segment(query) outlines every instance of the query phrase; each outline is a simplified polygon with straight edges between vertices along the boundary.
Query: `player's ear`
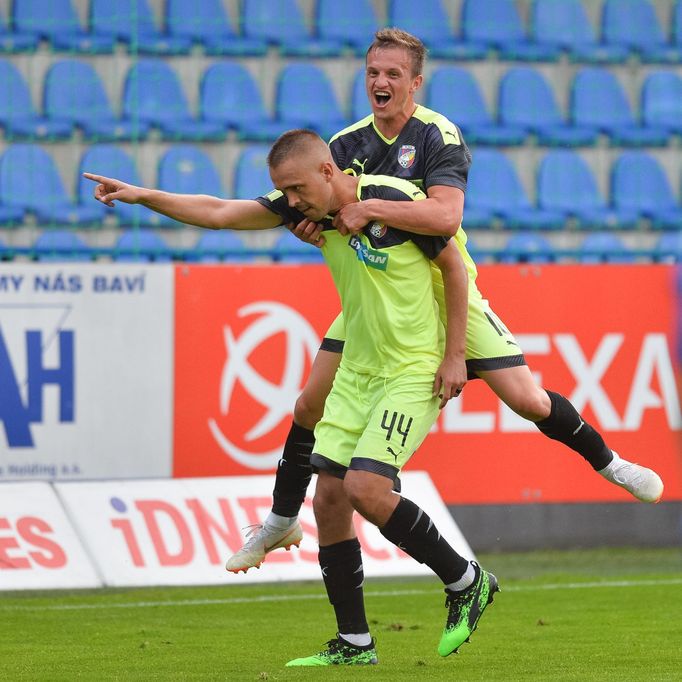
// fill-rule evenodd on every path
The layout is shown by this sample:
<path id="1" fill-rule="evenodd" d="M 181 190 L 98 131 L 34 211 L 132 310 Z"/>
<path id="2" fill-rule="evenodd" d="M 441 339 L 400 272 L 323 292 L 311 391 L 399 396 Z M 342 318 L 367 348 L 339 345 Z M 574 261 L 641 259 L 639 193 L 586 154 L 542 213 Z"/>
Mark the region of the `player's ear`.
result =
<path id="1" fill-rule="evenodd" d="M 326 161 L 322 163 L 320 171 L 324 178 L 328 182 L 332 179 L 334 167 L 333 166 L 333 162 L 329 161 Z"/>
<path id="2" fill-rule="evenodd" d="M 423 83 L 423 75 L 421 74 L 414 78 L 412 87 L 412 91 L 415 92 L 420 89 Z"/>

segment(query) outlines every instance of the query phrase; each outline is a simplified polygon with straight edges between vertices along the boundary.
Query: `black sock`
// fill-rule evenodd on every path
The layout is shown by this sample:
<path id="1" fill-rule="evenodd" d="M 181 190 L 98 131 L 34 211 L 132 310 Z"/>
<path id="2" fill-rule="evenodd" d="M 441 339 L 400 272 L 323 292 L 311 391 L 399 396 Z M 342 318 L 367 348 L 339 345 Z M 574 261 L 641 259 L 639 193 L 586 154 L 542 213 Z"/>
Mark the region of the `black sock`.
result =
<path id="1" fill-rule="evenodd" d="M 458 554 L 440 534 L 430 517 L 419 507 L 411 501 L 401 497 L 400 501 L 386 524 L 380 530 L 381 534 L 416 560 L 430 567 L 446 585 L 455 582 L 463 576 L 468 567 L 468 560 Z"/>
<path id="2" fill-rule="evenodd" d="M 364 576 L 360 543 L 357 538 L 344 541 L 326 546 L 320 546 L 318 558 L 329 600 L 334 609 L 339 633 L 352 634 L 361 634 L 370 632 L 365 613 L 363 584 Z"/>
<path id="3" fill-rule="evenodd" d="M 312 476 L 312 468 L 310 464 L 310 457 L 314 442 L 314 436 L 313 431 L 302 427 L 293 422 L 286 441 L 276 475 L 275 486 L 273 492 L 273 501 L 272 512 L 278 515 L 291 518 L 297 516 L 305 498 L 306 491 Z"/>
<path id="4" fill-rule="evenodd" d="M 563 395 L 550 391 L 546 391 L 551 401 L 551 412 L 547 418 L 536 423 L 537 428 L 545 435 L 550 438 L 561 442 L 580 454 L 595 470 L 603 469 L 612 461 L 613 455 L 611 451 L 606 445 L 601 435 L 588 423 L 582 420 L 579 414 L 573 406 Z"/>

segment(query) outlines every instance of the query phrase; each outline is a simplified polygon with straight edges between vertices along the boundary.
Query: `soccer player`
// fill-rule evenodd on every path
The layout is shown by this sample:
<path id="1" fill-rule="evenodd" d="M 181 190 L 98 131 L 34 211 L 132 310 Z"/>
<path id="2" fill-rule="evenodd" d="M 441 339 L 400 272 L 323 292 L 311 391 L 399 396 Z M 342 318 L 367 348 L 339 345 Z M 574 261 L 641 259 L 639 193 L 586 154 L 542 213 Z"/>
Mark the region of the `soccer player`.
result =
<path id="1" fill-rule="evenodd" d="M 366 89 L 373 113 L 338 133 L 330 142 L 331 154 L 339 167 L 354 173 L 386 174 L 410 180 L 425 190 L 428 200 L 406 206 L 376 199 L 344 206 L 334 218 L 333 226 L 345 233 L 357 231 L 373 220 L 417 233 L 453 236 L 469 271 L 469 300 L 466 357 L 469 379 L 480 378 L 517 414 L 535 423 L 541 433 L 564 444 L 582 456 L 604 479 L 627 490 L 640 501 L 657 503 L 664 489 L 661 479 L 653 470 L 627 461 L 609 448 L 598 431 L 583 418 L 563 395 L 538 386 L 512 334 L 492 310 L 476 286 L 476 268 L 466 250 L 466 236 L 461 226 L 470 154 L 458 128 L 441 115 L 415 103 L 414 95 L 421 85 L 425 48 L 417 38 L 399 29 L 379 30 L 366 55 Z M 297 518 L 312 472 L 308 465 L 313 429 L 319 418 L 343 350 L 344 334 L 342 315 L 327 333 L 313 365 L 308 382 L 295 406 L 293 421 L 276 474 L 272 510 L 261 529 L 250 537 L 244 547 L 227 561 L 227 569 L 235 572 L 260 565 L 267 552 L 302 536 Z M 314 244 L 321 234 L 314 222 L 305 221 L 294 231 Z"/>
<path id="2" fill-rule="evenodd" d="M 383 536 L 432 569 L 442 579 L 447 593 L 448 619 L 437 651 L 447 656 L 468 639 L 498 586 L 495 577 L 453 551 L 420 507 L 393 492 L 399 472 L 429 432 L 441 408 L 460 386 L 458 377 L 465 340 L 453 320 L 459 306 L 466 310 L 466 300 L 458 301 L 457 288 L 467 289 L 467 280 L 460 275 L 460 256 L 449 238 L 413 234 L 374 220 L 350 238 L 335 230 L 327 221 L 323 253 L 339 293 L 348 335 L 340 365 L 315 432 L 315 444 L 311 462 L 319 471 L 314 503 L 320 545 L 319 559 L 327 592 L 337 618 L 338 633 L 320 653 L 288 662 L 289 666 L 377 663 L 376 653 L 365 615 L 361 550 L 351 521 L 354 509 L 379 528 Z M 339 211 L 342 206 L 376 198 L 397 203 L 425 200 L 425 195 L 409 182 L 385 176 L 344 174 L 336 165 L 325 142 L 311 131 L 295 130 L 280 136 L 267 157 L 276 191 L 259 201 L 279 215 L 283 223 L 300 222 L 302 215 L 315 222 Z M 442 273 L 447 324 L 444 352 L 441 341 L 443 326 L 432 289 L 431 260 Z"/>

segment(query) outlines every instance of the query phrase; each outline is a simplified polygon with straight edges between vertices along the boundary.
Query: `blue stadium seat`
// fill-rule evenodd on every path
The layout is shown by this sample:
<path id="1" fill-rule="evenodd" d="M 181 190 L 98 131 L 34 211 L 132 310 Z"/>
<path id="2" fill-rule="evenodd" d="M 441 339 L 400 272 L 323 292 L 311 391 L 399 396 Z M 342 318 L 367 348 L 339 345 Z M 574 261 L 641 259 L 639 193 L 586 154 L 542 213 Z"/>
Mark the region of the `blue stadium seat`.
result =
<path id="1" fill-rule="evenodd" d="M 188 54 L 191 48 L 191 40 L 185 37 L 173 36 L 163 33 L 157 28 L 152 11 L 147 0 L 117 0 L 113 3 L 109 0 L 90 0 L 90 12 L 89 17 L 91 30 L 100 34 L 109 36 L 113 39 L 127 44 L 130 51 L 136 53 L 158 55 L 167 55 Z"/>
<path id="2" fill-rule="evenodd" d="M 502 126 L 495 123 L 487 109 L 481 92 L 475 77 L 465 69 L 453 66 L 444 66 L 436 69 L 429 77 L 426 101 L 428 107 L 443 114 L 461 128 L 468 143 L 502 146 L 523 144 L 527 136 L 526 130 L 522 127 Z"/>
<path id="3" fill-rule="evenodd" d="M 93 199 L 95 183 L 82 177 L 83 171 L 118 179 L 138 186 L 142 185 L 135 163 L 131 157 L 121 148 L 111 145 L 91 145 L 84 153 L 81 159 L 79 170 L 78 191 L 79 203 L 88 206 L 92 204 L 100 213 L 102 217 L 109 215 L 115 216 L 120 226 L 128 226 L 145 227 L 158 226 L 161 222 L 162 216 L 141 205 L 131 205 L 116 201 L 113 208 L 107 207 Z"/>
<path id="4" fill-rule="evenodd" d="M 634 255 L 621 239 L 616 235 L 610 232 L 593 232 L 586 235 L 580 246 L 580 250 L 581 254 L 579 259 L 581 263 L 589 264 L 610 263 L 632 263 L 635 259 Z"/>
<path id="5" fill-rule="evenodd" d="M 76 11 L 70 0 L 14 0 L 13 9 L 13 20 L 15 29 L 22 33 L 31 34 L 43 39 L 49 40 L 55 49 L 82 52 L 91 54 L 96 53 L 111 53 L 114 45 L 113 37 L 97 31 L 86 32 L 80 24 Z"/>
<path id="6" fill-rule="evenodd" d="M 158 170 L 158 187 L 165 191 L 183 194 L 206 194 L 218 197 L 224 196 L 219 174 L 211 159 L 202 151 L 196 147 L 185 145 L 179 145 L 169 149 L 159 161 Z M 181 226 L 182 224 L 162 215 L 160 225 L 169 226 Z"/>
<path id="7" fill-rule="evenodd" d="M 682 207 L 676 199 L 665 171 L 654 157 L 643 151 L 623 152 L 613 165 L 611 186 L 614 205 L 622 209 L 634 211 L 650 219 L 653 228 L 665 230 L 682 230 Z"/>
<path id="8" fill-rule="evenodd" d="M 624 46 L 599 44 L 592 26 L 585 11 L 582 0 L 535 0 L 531 12 L 531 23 L 535 40 L 538 44 L 558 47 L 569 51 L 571 57 L 574 61 L 594 63 L 621 63 L 627 59 L 629 50 Z"/>
<path id="9" fill-rule="evenodd" d="M 351 95 L 351 120 L 355 122 L 360 120 L 371 114 L 372 110 L 367 95 L 365 83 L 365 78 L 366 70 L 362 66 L 357 72 L 353 80 Z"/>
<path id="10" fill-rule="evenodd" d="M 677 0 L 674 6 L 672 20 L 673 25 L 672 30 L 672 34 L 673 44 L 679 47 L 682 47 L 682 0 Z"/>
<path id="11" fill-rule="evenodd" d="M 351 48 L 357 56 L 364 56 L 368 47 L 373 41 L 375 32 L 379 29 L 379 23 L 374 9 L 370 0 L 355 0 L 351 3 L 334 0 L 318 0 L 316 22 L 318 34 L 321 39 L 338 42 Z"/>
<path id="12" fill-rule="evenodd" d="M 258 84 L 244 65 L 235 62 L 221 61 L 210 66 L 204 73 L 200 90 L 200 109 L 204 120 L 215 122 L 237 131 L 238 139 L 261 142 L 274 140 L 291 126 L 276 120 L 266 110 Z"/>
<path id="13" fill-rule="evenodd" d="M 43 93 L 45 114 L 53 121 L 62 122 L 80 127 L 87 139 L 101 141 L 132 140 L 146 137 L 149 126 L 143 122 L 129 118 L 119 119 L 115 115 L 98 74 L 88 62 L 73 60 L 63 60 L 54 63 L 47 73 Z"/>
<path id="14" fill-rule="evenodd" d="M 93 260 L 92 248 L 71 230 L 56 229 L 42 232 L 34 242 L 33 249 L 37 260 L 45 262 L 62 261 L 70 261 L 79 262 Z"/>
<path id="15" fill-rule="evenodd" d="M 273 256 L 275 261 L 280 262 L 319 262 L 323 262 L 324 258 L 320 249 L 308 243 L 302 241 L 287 229 L 284 229 L 273 245 Z"/>
<path id="16" fill-rule="evenodd" d="M 114 247 L 114 260 L 118 262 L 172 262 L 172 253 L 168 246 L 160 236 L 153 232 L 145 230 L 130 230 L 121 234 Z"/>
<path id="17" fill-rule="evenodd" d="M 471 40 L 464 41 L 456 37 L 451 27 L 451 22 L 441 0 L 421 0 L 417 3 L 407 0 L 392 0 L 389 6 L 389 25 L 398 26 L 420 38 L 428 47 L 430 55 L 436 58 L 451 59 L 482 59 L 486 57 L 489 49 L 485 42 L 479 42 Z"/>
<path id="18" fill-rule="evenodd" d="M 653 6 L 648 0 L 606 0 L 602 10 L 602 30 L 605 43 L 624 46 L 638 53 L 641 59 L 646 62 L 665 63 L 679 63 L 682 59 L 682 51 L 679 47 L 669 44 L 664 35 Z"/>
<path id="19" fill-rule="evenodd" d="M 552 262 L 555 256 L 553 248 L 549 240 L 537 233 L 527 233 L 521 232 L 515 234 L 510 237 L 499 257 L 499 261 L 503 263 L 523 263 L 542 264 Z"/>
<path id="20" fill-rule="evenodd" d="M 626 95 L 614 74 L 605 68 L 582 68 L 574 78 L 571 95 L 571 111 L 574 124 L 579 126 L 595 128 L 609 136 L 612 144 L 618 146 L 662 146 L 668 143 L 670 135 L 666 128 L 643 127 L 637 124 Z"/>
<path id="21" fill-rule="evenodd" d="M 34 108 L 28 86 L 17 69 L 9 60 L 0 59 L 0 124 L 4 129 L 5 138 L 12 140 L 17 139 L 41 140 L 66 139 L 72 135 L 72 125 L 64 121 L 55 121 L 39 115 Z"/>
<path id="22" fill-rule="evenodd" d="M 491 46 L 498 50 L 502 58 L 529 61 L 556 61 L 560 54 L 560 49 L 553 45 L 530 42 L 514 0 L 464 0 L 462 7 L 462 30 L 466 40 Z"/>
<path id="23" fill-rule="evenodd" d="M 656 259 L 660 262 L 682 262 L 682 231 L 666 232 L 661 235 L 655 246 L 655 253 Z"/>
<path id="24" fill-rule="evenodd" d="M 311 64 L 300 63 L 286 65 L 278 76 L 275 108 L 277 119 L 287 124 L 290 128 L 301 127 L 311 128 L 317 131 L 325 140 L 329 140 L 335 133 L 347 126 L 349 122 L 343 114 L 331 83 L 323 70 Z"/>
<path id="25" fill-rule="evenodd" d="M 186 259 L 192 262 L 210 263 L 227 262 L 240 262 L 252 260 L 252 256 L 246 252 L 244 242 L 231 230 L 204 230 L 201 234 L 192 251 Z"/>
<path id="26" fill-rule="evenodd" d="M 530 67 L 517 67 L 509 70 L 500 81 L 499 92 L 499 113 L 501 124 L 512 126 L 521 127 L 537 135 L 540 143 L 553 146 L 577 146 L 594 144 L 598 138 L 595 129 L 567 125 L 559 109 L 551 87 L 541 73 Z"/>
<path id="27" fill-rule="evenodd" d="M 270 44 L 277 45 L 281 53 L 286 56 L 323 57 L 332 57 L 340 55 L 343 50 L 343 45 L 340 41 L 319 39 L 312 36 L 306 27 L 301 10 L 295 0 L 244 0 L 242 6 L 242 16 L 241 21 L 245 37 L 262 40 Z"/>
<path id="28" fill-rule="evenodd" d="M 39 41 L 38 36 L 34 34 L 15 32 L 10 29 L 4 16 L 0 13 L 0 52 L 5 53 L 12 53 L 29 52 L 33 51 L 37 48 Z"/>
<path id="29" fill-rule="evenodd" d="M 513 165 L 506 155 L 494 149 L 477 149 L 474 155 L 468 179 L 463 221 L 466 228 L 489 226 L 493 217 L 500 217 L 509 228 L 529 230 L 542 229 L 559 229 L 564 226 L 565 216 L 562 212 L 534 209 L 530 203 Z"/>
<path id="30" fill-rule="evenodd" d="M 646 78 L 642 87 L 641 96 L 641 102 L 643 121 L 646 126 L 666 128 L 682 135 L 682 78 L 674 72 L 661 71 L 649 74 Z"/>
<path id="31" fill-rule="evenodd" d="M 101 218 L 101 211 L 90 202 L 83 204 L 74 203 L 67 194 L 52 157 L 37 145 L 25 144 L 16 144 L 8 147 L 0 159 L 0 203 L 35 213 L 40 222 L 46 225 L 86 226 L 98 224 Z"/>
<path id="32" fill-rule="evenodd" d="M 638 215 L 636 211 L 629 210 L 624 207 L 609 207 L 604 197 L 599 191 L 594 175 L 587 164 L 580 155 L 570 150 L 556 150 L 548 153 L 539 165 L 537 182 L 538 204 L 544 209 L 558 211 L 576 218 L 581 228 L 609 228 L 618 229 L 636 226 Z"/>
<path id="33" fill-rule="evenodd" d="M 267 43 L 262 40 L 244 38 L 237 35 L 229 20 L 222 0 L 167 0 L 166 5 L 166 26 L 170 35 L 202 44 L 207 54 L 226 56 L 264 56 L 267 51 Z"/>
<path id="34" fill-rule="evenodd" d="M 5 227 L 12 227 L 20 225 L 23 221 L 24 217 L 24 211 L 21 207 L 15 206 L 8 206 L 0 204 L 0 226 Z"/>
<path id="35" fill-rule="evenodd" d="M 125 84 L 123 109 L 125 116 L 132 118 L 139 117 L 143 122 L 159 128 L 165 140 L 203 141 L 219 141 L 224 139 L 226 135 L 225 126 L 214 121 L 199 120 L 192 117 L 189 110 L 188 103 L 177 75 L 170 65 L 164 60 L 143 59 L 134 63 L 129 70 Z"/>
<path id="36" fill-rule="evenodd" d="M 243 150 L 236 163 L 234 173 L 234 189 L 233 194 L 235 199 L 253 199 L 266 193 L 273 189 L 267 164 L 267 157 L 270 147 L 255 145 Z"/>

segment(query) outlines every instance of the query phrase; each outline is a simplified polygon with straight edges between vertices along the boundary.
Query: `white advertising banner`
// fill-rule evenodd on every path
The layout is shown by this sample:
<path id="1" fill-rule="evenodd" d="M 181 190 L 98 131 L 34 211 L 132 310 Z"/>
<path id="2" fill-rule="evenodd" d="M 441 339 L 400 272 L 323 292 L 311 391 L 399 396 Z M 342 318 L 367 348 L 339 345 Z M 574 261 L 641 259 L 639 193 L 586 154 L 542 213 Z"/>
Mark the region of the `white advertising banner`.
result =
<path id="1" fill-rule="evenodd" d="M 0 265 L 0 480 L 159 477 L 170 475 L 173 356 L 173 266 L 165 265 L 102 263 L 54 264 L 4 263 Z"/>
<path id="2" fill-rule="evenodd" d="M 243 545 L 248 527 L 263 521 L 271 506 L 272 476 L 235 477 L 161 480 L 57 483 L 55 487 L 90 554 L 95 557 L 104 583 L 110 586 L 217 584 L 238 585 L 253 582 L 316 579 L 320 577 L 316 531 L 311 502 L 308 498 L 299 518 L 304 529 L 304 538 L 299 549 L 277 550 L 269 554 L 260 569 L 234 575 L 223 570 L 226 559 Z M 356 529 L 363 548 L 365 575 L 370 576 L 398 576 L 429 575 L 429 569 L 413 560 L 385 539 L 374 526 L 356 516 Z M 474 558 L 472 551 L 456 525 L 427 474 L 423 472 L 406 472 L 401 476 L 404 494 L 418 504 L 429 514 L 440 531 L 463 556 Z"/>
<path id="3" fill-rule="evenodd" d="M 101 582 L 52 488 L 48 483 L 35 482 L 27 483 L 0 484 L 0 590 L 75 588 L 100 587 Z"/>

